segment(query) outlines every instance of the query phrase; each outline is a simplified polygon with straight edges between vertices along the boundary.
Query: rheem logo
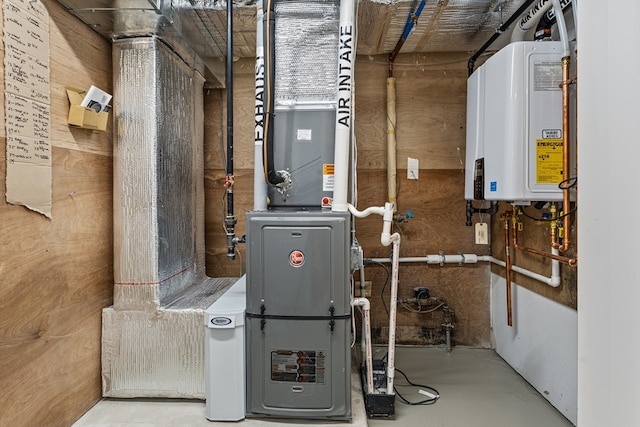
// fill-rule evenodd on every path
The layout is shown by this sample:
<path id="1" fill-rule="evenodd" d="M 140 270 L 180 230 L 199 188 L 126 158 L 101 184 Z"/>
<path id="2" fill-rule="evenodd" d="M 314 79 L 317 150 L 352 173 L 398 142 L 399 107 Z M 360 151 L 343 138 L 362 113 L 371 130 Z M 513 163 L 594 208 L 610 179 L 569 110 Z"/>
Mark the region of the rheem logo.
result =
<path id="1" fill-rule="evenodd" d="M 290 264 L 294 267 L 300 267 L 304 264 L 305 260 L 305 256 L 304 256 L 303 252 L 302 252 L 298 250 L 293 250 L 289 255 L 289 260 Z"/>

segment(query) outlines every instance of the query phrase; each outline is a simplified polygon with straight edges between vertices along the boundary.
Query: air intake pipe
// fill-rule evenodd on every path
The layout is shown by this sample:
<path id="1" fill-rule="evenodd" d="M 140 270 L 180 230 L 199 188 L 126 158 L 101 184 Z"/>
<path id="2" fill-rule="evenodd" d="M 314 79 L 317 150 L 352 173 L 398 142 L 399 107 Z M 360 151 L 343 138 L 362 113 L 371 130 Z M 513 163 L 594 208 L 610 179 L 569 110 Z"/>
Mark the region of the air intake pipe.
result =
<path id="1" fill-rule="evenodd" d="M 341 0 L 340 6 L 339 42 L 338 61 L 338 81 L 334 160 L 334 187 L 332 211 L 337 212 L 347 212 L 348 208 L 347 203 L 350 147 L 352 130 L 353 96 L 352 92 L 355 58 L 354 46 L 356 41 L 355 26 L 355 0 Z"/>
<path id="2" fill-rule="evenodd" d="M 511 42 L 515 42 L 524 40 L 526 33 L 538 23 L 538 22 L 552 6 L 552 0 L 539 0 L 531 10 L 530 10 L 523 16 L 515 27 L 511 35 Z"/>
<path id="3" fill-rule="evenodd" d="M 537 26 L 534 34 L 534 38 L 536 41 L 543 40 L 551 38 L 551 29 L 554 23 L 556 23 L 556 13 L 555 9 L 551 9 L 544 14 L 540 20 Z M 561 2 L 561 6 L 563 11 L 568 7 L 571 6 L 574 11 L 575 7 L 571 0 L 565 0 Z"/>

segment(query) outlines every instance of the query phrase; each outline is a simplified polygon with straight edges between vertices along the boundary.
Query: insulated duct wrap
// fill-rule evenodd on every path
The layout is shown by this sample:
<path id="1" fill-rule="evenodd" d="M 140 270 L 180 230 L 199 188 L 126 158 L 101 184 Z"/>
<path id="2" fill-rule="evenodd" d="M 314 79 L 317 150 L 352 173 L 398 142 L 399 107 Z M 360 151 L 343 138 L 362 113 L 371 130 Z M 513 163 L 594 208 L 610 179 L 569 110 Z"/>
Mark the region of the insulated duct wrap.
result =
<path id="1" fill-rule="evenodd" d="M 276 21 L 275 36 L 275 80 L 275 103 L 280 104 L 289 104 L 308 101 L 323 101 L 334 102 L 336 97 L 337 81 L 339 9 L 336 0 L 281 0 L 275 2 L 275 17 Z"/>
<path id="2" fill-rule="evenodd" d="M 102 349 L 102 384 L 104 397 L 128 398 L 135 397 L 204 398 L 205 389 L 203 324 L 204 320 L 204 310 L 214 302 L 238 280 L 234 278 L 207 278 L 177 297 L 168 307 L 155 310 L 114 310 L 113 306 L 103 310 Z"/>
<path id="3" fill-rule="evenodd" d="M 206 254 L 205 231 L 205 203 L 204 172 L 205 168 L 204 159 L 204 95 L 203 90 L 205 79 L 199 72 L 193 72 L 194 77 L 192 84 L 194 110 L 193 108 L 192 122 L 194 139 L 193 160 L 193 174 L 195 193 L 193 199 L 195 206 L 195 226 L 193 231 L 195 232 L 195 272 L 198 278 L 206 277 Z"/>
<path id="4" fill-rule="evenodd" d="M 115 41 L 113 47 L 115 84 L 114 88 L 114 108 L 117 142 L 114 146 L 114 274 L 116 286 L 115 308 L 127 309 L 164 303 L 196 281 L 196 222 L 203 220 L 197 213 L 196 183 L 201 173 L 195 167 L 198 139 L 202 137 L 202 131 L 196 131 L 196 110 L 202 110 L 194 105 L 202 100 L 202 95 L 193 96 L 202 90 L 203 79 L 158 39 L 151 37 Z M 149 289 L 144 293 L 154 301 L 141 300 L 141 291 L 132 288 L 141 285 Z"/>

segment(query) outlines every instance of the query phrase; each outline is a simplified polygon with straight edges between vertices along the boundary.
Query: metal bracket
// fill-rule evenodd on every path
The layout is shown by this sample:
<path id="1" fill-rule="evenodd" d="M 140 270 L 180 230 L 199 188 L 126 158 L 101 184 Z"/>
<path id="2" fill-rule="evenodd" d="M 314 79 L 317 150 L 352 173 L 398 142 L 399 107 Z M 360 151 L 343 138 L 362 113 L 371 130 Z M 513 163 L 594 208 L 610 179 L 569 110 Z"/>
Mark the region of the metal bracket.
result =
<path id="1" fill-rule="evenodd" d="M 507 2 L 505 1 L 501 2 L 499 2 L 493 10 L 495 12 L 499 12 L 500 16 L 500 24 L 499 28 L 503 26 L 504 25 L 503 14 L 504 7 L 506 6 Z"/>
<path id="2" fill-rule="evenodd" d="M 330 316 L 330 320 L 329 324 L 331 332 L 333 332 L 334 331 L 335 323 L 334 317 L 335 309 L 333 305 L 329 307 Z"/>

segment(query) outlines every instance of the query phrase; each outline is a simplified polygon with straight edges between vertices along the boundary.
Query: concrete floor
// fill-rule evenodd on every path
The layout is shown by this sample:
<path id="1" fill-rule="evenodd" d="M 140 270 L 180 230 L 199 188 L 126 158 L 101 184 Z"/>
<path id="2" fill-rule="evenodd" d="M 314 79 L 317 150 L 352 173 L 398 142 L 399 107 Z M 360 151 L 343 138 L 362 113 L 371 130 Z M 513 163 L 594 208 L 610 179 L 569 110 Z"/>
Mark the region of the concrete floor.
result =
<path id="1" fill-rule="evenodd" d="M 396 414 L 394 421 L 382 419 L 368 419 L 368 425 L 374 427 L 394 425 L 399 426 L 444 427 L 569 427 L 573 425 L 502 359 L 493 350 L 483 349 L 456 348 L 449 354 L 442 348 L 398 347 L 396 351 L 396 367 L 407 374 L 411 382 L 436 388 L 441 397 L 434 405 L 412 406 L 401 403 L 397 397 L 395 406 Z M 424 400 L 425 396 L 418 394 L 416 387 L 400 386 L 406 383 L 400 374 L 395 375 L 398 392 L 411 402 Z"/>
<path id="2" fill-rule="evenodd" d="M 273 427 L 285 425 L 290 427 L 308 425 L 319 427 L 367 427 L 394 426 L 407 427 L 571 427 L 571 423 L 545 400 L 541 395 L 513 370 L 492 350 L 480 349 L 456 348 L 449 354 L 441 348 L 397 347 L 396 367 L 406 373 L 412 382 L 436 388 L 442 397 L 433 405 L 421 406 L 411 406 L 404 404 L 397 398 L 395 407 L 396 415 L 394 419 L 366 419 L 359 381 L 354 374 L 352 384 L 352 404 L 353 420 L 349 423 L 315 421 L 246 419 L 239 424 L 244 427 Z M 166 427 L 231 426 L 235 424 L 228 422 L 220 423 L 209 422 L 205 417 L 205 403 L 201 401 L 146 399 L 125 400 L 103 399 L 71 427 Z M 425 399 L 415 388 L 401 385 L 406 383 L 400 374 L 396 374 L 396 383 L 399 392 L 408 400 L 415 401 Z"/>

